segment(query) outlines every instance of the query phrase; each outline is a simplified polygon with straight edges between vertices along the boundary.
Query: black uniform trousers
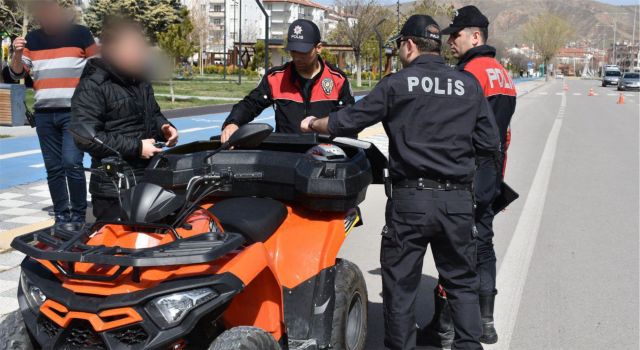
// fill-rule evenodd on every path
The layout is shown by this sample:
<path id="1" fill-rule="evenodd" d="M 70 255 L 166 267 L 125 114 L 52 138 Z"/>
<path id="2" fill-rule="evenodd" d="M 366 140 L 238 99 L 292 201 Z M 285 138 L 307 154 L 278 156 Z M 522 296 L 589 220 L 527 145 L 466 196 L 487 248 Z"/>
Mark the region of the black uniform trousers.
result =
<path id="1" fill-rule="evenodd" d="M 438 273 L 443 277 L 443 284 L 448 297 L 455 329 L 455 337 L 453 349 L 482 349 L 478 339 L 482 333 L 480 312 L 477 292 L 479 281 L 476 271 L 476 246 L 473 213 L 473 201 L 471 193 L 467 191 L 447 191 L 394 188 L 392 198 L 387 202 L 386 225 L 382 232 L 381 259 L 383 290 L 383 307 L 385 319 L 385 348 L 395 350 L 415 349 L 416 345 L 415 303 L 422 274 L 423 257 L 430 243 Z"/>
<path id="2" fill-rule="evenodd" d="M 477 242 L 477 272 L 480 280 L 479 295 L 496 295 L 496 257 L 493 242 L 494 233 L 493 228 L 493 222 L 495 214 L 492 209 L 492 205 L 495 199 L 499 194 L 500 186 L 502 179 L 501 166 L 496 166 L 496 160 L 492 157 L 478 157 L 478 164 L 475 179 L 475 188 L 476 204 L 475 221 L 478 233 Z"/>

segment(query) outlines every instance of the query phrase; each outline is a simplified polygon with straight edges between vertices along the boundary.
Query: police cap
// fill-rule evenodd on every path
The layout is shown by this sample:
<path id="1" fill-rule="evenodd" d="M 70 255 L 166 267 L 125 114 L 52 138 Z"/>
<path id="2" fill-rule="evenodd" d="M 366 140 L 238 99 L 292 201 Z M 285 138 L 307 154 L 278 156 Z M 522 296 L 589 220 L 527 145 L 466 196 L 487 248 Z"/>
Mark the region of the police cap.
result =
<path id="1" fill-rule="evenodd" d="M 470 5 L 461 8 L 455 11 L 455 15 L 449 27 L 441 31 L 441 35 L 448 35 L 456 33 L 465 28 L 471 27 L 488 28 L 489 24 L 488 18 L 482 14 L 480 10 L 476 6 Z"/>
<path id="2" fill-rule="evenodd" d="M 304 19 L 297 19 L 289 27 L 287 37 L 287 43 L 286 50 L 306 53 L 312 50 L 317 44 L 321 42 L 321 37 L 320 30 L 314 22 Z"/>
<path id="3" fill-rule="evenodd" d="M 410 36 L 431 39 L 441 42 L 441 37 L 440 33 L 436 32 L 429 31 L 429 26 L 435 26 L 435 28 L 439 28 L 439 26 L 435 20 L 431 17 L 427 15 L 413 15 L 409 17 L 403 26 L 398 36 L 396 36 L 390 40 L 394 41 L 402 37 Z"/>

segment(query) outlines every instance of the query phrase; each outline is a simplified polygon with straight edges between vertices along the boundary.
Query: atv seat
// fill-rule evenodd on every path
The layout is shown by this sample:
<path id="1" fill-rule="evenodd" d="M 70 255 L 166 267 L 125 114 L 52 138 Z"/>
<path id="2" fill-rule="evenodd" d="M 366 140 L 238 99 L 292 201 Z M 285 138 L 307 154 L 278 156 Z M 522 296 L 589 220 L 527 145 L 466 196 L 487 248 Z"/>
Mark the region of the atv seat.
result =
<path id="1" fill-rule="evenodd" d="M 223 200 L 217 203 L 208 210 L 218 218 L 225 231 L 236 232 L 243 234 L 248 243 L 265 242 L 275 232 L 285 219 L 288 213 L 285 205 L 278 201 L 266 198 L 242 197 Z"/>

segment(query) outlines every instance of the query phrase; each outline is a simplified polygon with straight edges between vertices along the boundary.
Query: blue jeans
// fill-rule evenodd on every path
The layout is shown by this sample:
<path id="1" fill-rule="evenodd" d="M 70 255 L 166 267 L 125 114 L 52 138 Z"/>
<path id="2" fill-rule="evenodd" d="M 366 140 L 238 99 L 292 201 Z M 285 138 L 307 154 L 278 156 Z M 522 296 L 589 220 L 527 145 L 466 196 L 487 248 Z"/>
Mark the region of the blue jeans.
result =
<path id="1" fill-rule="evenodd" d="M 79 150 L 75 144 L 73 137 L 68 130 L 70 112 L 35 112 L 36 129 L 46 169 L 48 185 L 54 208 L 56 222 L 84 222 L 87 208 L 86 178 L 82 169 L 83 152 Z M 80 169 L 72 169 L 76 166 Z"/>

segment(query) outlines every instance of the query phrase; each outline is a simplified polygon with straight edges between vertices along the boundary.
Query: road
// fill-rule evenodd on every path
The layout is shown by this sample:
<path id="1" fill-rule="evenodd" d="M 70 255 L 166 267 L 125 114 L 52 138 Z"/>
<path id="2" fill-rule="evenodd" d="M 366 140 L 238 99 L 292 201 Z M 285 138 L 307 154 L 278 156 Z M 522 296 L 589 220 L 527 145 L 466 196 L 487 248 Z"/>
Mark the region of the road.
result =
<path id="1" fill-rule="evenodd" d="M 567 80 L 568 91 L 563 91 L 563 82 L 558 80 L 549 83 L 519 98 L 517 110 L 512 123 L 513 134 L 506 181 L 521 194 L 521 198 L 497 218 L 495 243 L 499 264 L 496 324 L 500 337 L 499 343 L 486 349 L 639 349 L 639 344 L 639 202 L 639 142 L 640 97 L 637 92 L 625 93 L 625 105 L 615 104 L 619 94 L 611 88 L 601 88 L 596 81 Z M 352 232 L 340 254 L 358 264 L 365 276 L 369 292 L 369 331 L 367 349 L 382 349 L 383 327 L 379 265 L 379 234 L 383 226 L 384 194 L 381 186 L 371 186 L 362 208 L 365 225 Z M 427 254 L 417 311 L 419 324 L 427 323 L 433 312 L 432 291 L 437 278 L 431 256 Z M 13 268 L 1 273 L 0 302 L 2 311 L 13 307 L 19 269 Z M 197 117 L 175 119 L 197 124 L 181 125 L 181 129 L 194 130 L 189 138 L 212 134 L 219 125 L 219 117 L 209 117 L 199 121 Z M 16 266 L 19 256 L 2 254 L 0 265 Z M 373 133 L 367 137 L 382 148 L 386 147 L 386 136 Z M 594 89 L 596 96 L 587 96 L 590 88 Z M 0 331 L 9 325 L 0 324 Z"/>
<path id="2" fill-rule="evenodd" d="M 497 217 L 495 246 L 499 265 L 496 323 L 500 338 L 499 343 L 486 349 L 568 349 L 639 349 L 639 140 L 640 98 L 637 92 L 626 93 L 624 106 L 616 104 L 618 93 L 611 87 L 602 89 L 596 81 L 566 80 L 569 90 L 565 92 L 562 81 L 553 81 L 519 99 L 512 125 L 513 135 L 509 154 L 506 181 L 521 194 L 521 198 Z M 367 349 L 383 349 L 383 329 L 379 264 L 379 235 L 383 226 L 384 194 L 380 187 L 371 187 L 362 209 L 365 225 L 350 235 L 340 255 L 357 263 L 365 275 L 369 293 L 369 335 Z M 432 290 L 438 276 L 429 253 L 425 261 L 417 314 L 420 325 L 428 322 L 433 312 Z M 587 96 L 591 87 L 597 96 Z"/>

